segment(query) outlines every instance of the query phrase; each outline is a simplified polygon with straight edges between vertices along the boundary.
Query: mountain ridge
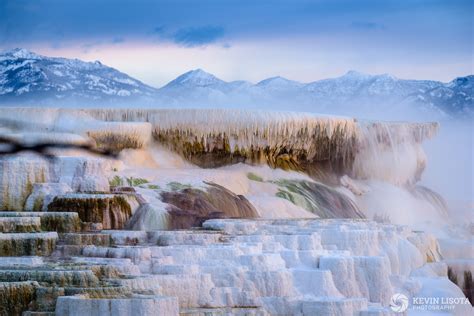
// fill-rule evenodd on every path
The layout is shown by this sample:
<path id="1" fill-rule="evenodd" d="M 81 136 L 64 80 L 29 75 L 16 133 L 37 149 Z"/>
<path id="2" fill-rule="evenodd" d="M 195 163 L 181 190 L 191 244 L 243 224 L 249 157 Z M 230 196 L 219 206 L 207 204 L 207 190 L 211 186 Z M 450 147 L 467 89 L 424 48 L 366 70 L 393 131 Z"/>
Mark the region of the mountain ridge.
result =
<path id="1" fill-rule="evenodd" d="M 0 53 L 0 104 L 18 104 L 98 106 L 121 105 L 139 106 L 202 107 L 246 107 L 251 108 L 270 107 L 274 109 L 314 111 L 341 114 L 347 113 L 347 107 L 362 111 L 403 109 L 412 107 L 426 112 L 433 111 L 446 116 L 472 115 L 474 111 L 474 75 L 458 77 L 447 83 L 431 80 L 419 80 L 401 79 L 389 74 L 371 75 L 352 70 L 341 76 L 304 83 L 277 76 L 272 77 L 253 83 L 246 81 L 225 81 L 201 69 L 191 70 L 179 76 L 160 88 L 154 88 L 111 67 L 106 66 L 99 61 L 87 62 L 76 59 L 43 56 L 27 50 L 19 48 Z"/>
<path id="2" fill-rule="evenodd" d="M 74 98 L 97 101 L 110 101 L 116 98 L 143 96 L 153 97 L 155 89 L 111 67 L 105 66 L 99 61 L 87 62 L 76 59 L 43 56 L 24 49 L 14 49 L 0 54 L 0 98 L 11 99 L 16 99 L 20 102 L 26 100 L 31 96 L 39 101 L 43 99 L 54 100 L 65 100 Z"/>

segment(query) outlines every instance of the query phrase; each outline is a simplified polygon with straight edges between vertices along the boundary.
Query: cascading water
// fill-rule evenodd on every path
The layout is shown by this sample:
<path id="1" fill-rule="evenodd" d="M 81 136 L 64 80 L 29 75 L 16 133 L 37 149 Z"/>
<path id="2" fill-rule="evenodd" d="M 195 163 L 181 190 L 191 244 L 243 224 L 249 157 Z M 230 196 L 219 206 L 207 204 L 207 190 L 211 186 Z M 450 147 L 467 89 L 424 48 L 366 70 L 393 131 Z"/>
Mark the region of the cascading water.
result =
<path id="1" fill-rule="evenodd" d="M 340 181 L 344 186 L 353 192 L 356 203 L 363 209 L 368 217 L 398 223 L 413 223 L 431 220 L 435 222 L 443 222 L 447 216 L 447 205 L 441 196 L 428 188 L 423 187 L 417 184 L 420 180 L 427 163 L 427 158 L 422 147 L 422 141 L 433 136 L 438 128 L 436 123 L 418 125 L 418 129 L 413 129 L 410 124 L 398 123 L 370 122 L 360 122 L 360 135 L 352 169 L 349 173 L 354 181 Z"/>
<path id="2" fill-rule="evenodd" d="M 437 124 L 433 124 L 419 125 L 417 129 L 413 129 L 410 124 L 397 123 L 369 122 L 360 122 L 359 127 L 361 135 L 358 139 L 358 144 L 355 156 L 352 172 L 353 177 L 361 180 L 372 179 L 389 182 L 397 185 L 412 184 L 418 182 L 426 164 L 426 157 L 421 146 L 422 141 L 427 138 L 431 138 L 437 129 Z"/>
<path id="3" fill-rule="evenodd" d="M 285 180 L 277 180 L 276 184 L 280 187 L 277 196 L 287 199 L 293 203 L 300 206 L 322 218 L 365 218 L 364 214 L 359 209 L 352 199 L 346 195 L 328 186 L 318 182 L 309 181 Z"/>

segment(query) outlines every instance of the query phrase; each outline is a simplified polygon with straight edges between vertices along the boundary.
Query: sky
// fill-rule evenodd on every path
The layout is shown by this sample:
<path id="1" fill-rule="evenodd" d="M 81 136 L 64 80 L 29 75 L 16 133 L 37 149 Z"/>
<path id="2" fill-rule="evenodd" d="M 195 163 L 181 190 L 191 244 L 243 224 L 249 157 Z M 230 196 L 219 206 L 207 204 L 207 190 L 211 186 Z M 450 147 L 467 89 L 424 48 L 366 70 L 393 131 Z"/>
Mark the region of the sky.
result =
<path id="1" fill-rule="evenodd" d="M 447 82 L 456 77 L 474 73 L 473 50 L 474 37 L 473 0 L 372 0 L 294 0 L 290 1 L 176 0 L 158 1 L 92 0 L 0 0 L 0 50 L 22 47 L 44 55 L 74 58 L 90 61 L 99 60 L 103 63 L 118 69 L 152 86 L 159 87 L 188 70 L 201 68 L 225 80 L 248 80 L 254 82 L 277 75 L 304 82 L 342 75 L 350 70 L 374 74 L 387 73 L 406 79 L 431 79 Z"/>

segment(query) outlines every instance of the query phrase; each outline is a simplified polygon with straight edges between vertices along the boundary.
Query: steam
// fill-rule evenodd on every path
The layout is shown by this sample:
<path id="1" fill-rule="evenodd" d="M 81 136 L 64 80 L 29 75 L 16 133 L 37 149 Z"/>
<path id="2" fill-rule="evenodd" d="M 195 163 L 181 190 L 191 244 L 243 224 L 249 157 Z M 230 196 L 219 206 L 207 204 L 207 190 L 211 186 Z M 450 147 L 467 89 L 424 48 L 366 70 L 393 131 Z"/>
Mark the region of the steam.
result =
<path id="1" fill-rule="evenodd" d="M 456 119 L 458 120 L 443 121 L 440 125 L 439 135 L 435 138 L 425 143 L 425 148 L 428 158 L 428 162 L 426 170 L 423 175 L 421 183 L 440 193 L 446 200 L 451 213 L 458 220 L 462 222 L 474 222 L 474 188 L 473 184 L 474 178 L 474 126 L 472 120 Z"/>

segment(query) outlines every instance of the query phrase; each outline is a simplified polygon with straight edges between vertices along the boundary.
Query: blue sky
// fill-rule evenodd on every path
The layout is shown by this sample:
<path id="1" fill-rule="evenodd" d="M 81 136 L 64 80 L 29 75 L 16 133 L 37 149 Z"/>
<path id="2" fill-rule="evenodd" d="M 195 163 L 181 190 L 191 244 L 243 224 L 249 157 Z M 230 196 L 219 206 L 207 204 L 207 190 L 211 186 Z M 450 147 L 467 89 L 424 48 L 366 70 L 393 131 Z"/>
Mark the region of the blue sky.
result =
<path id="1" fill-rule="evenodd" d="M 270 76 L 281 75 L 295 80 L 306 81 L 338 76 L 351 69 L 372 73 L 391 73 L 401 78 L 432 79 L 447 81 L 457 76 L 473 73 L 473 1 L 452 0 L 440 1 L 401 0 L 369 1 L 304 1 L 300 0 L 286 1 L 184 1 L 104 0 L 100 1 L 56 0 L 0 0 L 0 49 L 22 47 L 48 55 L 80 58 L 86 60 L 100 60 L 154 86 L 160 86 L 184 71 L 195 68 L 202 68 L 226 80 L 246 79 L 254 82 Z"/>

